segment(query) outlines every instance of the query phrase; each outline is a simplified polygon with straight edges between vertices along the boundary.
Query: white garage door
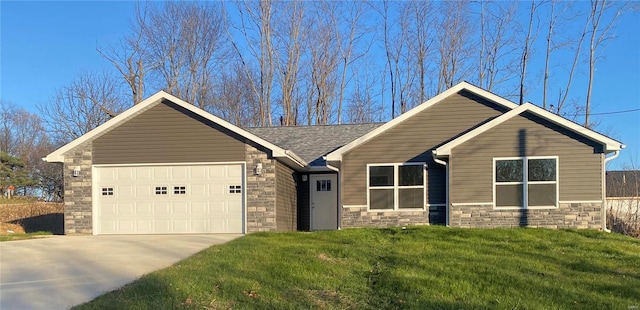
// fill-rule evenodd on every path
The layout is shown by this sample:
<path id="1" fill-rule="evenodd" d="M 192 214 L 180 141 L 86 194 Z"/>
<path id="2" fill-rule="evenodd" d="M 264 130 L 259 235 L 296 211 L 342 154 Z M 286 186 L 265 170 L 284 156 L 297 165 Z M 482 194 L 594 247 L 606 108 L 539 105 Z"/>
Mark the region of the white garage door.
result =
<path id="1" fill-rule="evenodd" d="M 178 165 L 176 166 L 138 166 L 116 167 L 96 167 L 96 177 L 97 182 L 96 229 L 98 234 L 163 234 L 186 233 L 243 233 L 243 210 L 242 165 Z"/>

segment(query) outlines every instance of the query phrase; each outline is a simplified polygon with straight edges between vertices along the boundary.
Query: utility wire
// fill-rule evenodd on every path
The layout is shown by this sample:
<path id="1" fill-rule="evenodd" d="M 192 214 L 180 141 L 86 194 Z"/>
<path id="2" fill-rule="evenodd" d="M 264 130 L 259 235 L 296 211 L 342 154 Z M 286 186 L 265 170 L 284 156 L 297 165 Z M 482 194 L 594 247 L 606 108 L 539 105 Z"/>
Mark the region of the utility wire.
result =
<path id="1" fill-rule="evenodd" d="M 590 115 L 602 115 L 617 114 L 633 112 L 640 111 L 640 108 L 636 108 L 638 109 L 625 110 L 619 111 L 606 112 L 596 113 L 590 113 Z M 580 114 L 575 114 L 575 116 L 584 116 L 587 114 L 582 113 Z"/>

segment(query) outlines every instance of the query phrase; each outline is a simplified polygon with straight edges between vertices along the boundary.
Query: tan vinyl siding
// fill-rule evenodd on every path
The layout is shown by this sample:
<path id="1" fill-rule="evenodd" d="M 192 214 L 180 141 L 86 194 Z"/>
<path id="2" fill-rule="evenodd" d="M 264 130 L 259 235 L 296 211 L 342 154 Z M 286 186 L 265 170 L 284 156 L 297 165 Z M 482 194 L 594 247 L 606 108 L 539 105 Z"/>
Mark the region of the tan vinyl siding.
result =
<path id="1" fill-rule="evenodd" d="M 431 152 L 434 148 L 484 122 L 501 114 L 506 108 L 464 91 L 462 91 L 415 115 L 344 155 L 342 165 L 342 179 L 343 183 L 342 200 L 343 205 L 367 205 L 366 192 L 366 164 L 374 163 L 427 162 L 427 204 L 445 204 L 445 168 L 433 162 Z"/>
<path id="2" fill-rule="evenodd" d="M 297 175 L 293 169 L 279 162 L 276 162 L 276 223 L 278 231 L 295 231 L 297 227 Z"/>
<path id="3" fill-rule="evenodd" d="M 244 143 L 232 137 L 233 134 L 224 128 L 205 119 L 168 101 L 164 101 L 93 141 L 93 154 L 94 164 L 169 163 L 208 162 L 221 162 L 244 161 Z"/>
<path id="4" fill-rule="evenodd" d="M 484 203 L 493 201 L 493 157 L 546 156 L 558 156 L 559 201 L 590 201 L 602 199 L 602 161 L 601 146 L 593 141 L 589 141 L 565 129 L 529 113 L 524 113 L 509 120 L 453 149 L 450 159 L 451 183 L 450 199 L 452 203 Z"/>

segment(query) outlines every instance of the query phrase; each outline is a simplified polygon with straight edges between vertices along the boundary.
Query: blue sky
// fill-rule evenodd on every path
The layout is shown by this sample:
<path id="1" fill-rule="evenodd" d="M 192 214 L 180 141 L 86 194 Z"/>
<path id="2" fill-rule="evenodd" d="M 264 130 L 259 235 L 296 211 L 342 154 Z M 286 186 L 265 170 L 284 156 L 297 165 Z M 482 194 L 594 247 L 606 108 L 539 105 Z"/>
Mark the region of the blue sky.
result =
<path id="1" fill-rule="evenodd" d="M 135 3 L 127 1 L 105 2 L 21 2 L 1 1 L 0 6 L 0 100 L 36 113 L 36 104 L 46 103 L 57 87 L 67 84 L 83 69 L 98 71 L 105 69 L 112 70 L 112 66 L 96 52 L 96 47 L 114 43 L 128 32 L 130 19 L 134 13 Z M 640 109 L 640 14 L 628 13 L 621 18 L 616 32 L 617 38 L 604 48 L 604 58 L 598 63 L 593 98 L 593 118 L 602 122 L 600 130 L 628 146 L 614 162 L 608 169 L 618 169 L 634 161 L 637 169 L 640 165 L 640 111 L 616 114 L 598 115 L 594 114 L 636 109 Z M 525 100 L 541 104 L 541 90 L 532 85 Z M 542 64 L 532 63 L 533 72 L 541 72 Z M 576 78 L 577 84 L 584 80 L 585 72 Z M 579 84 L 574 91 L 581 92 Z"/>

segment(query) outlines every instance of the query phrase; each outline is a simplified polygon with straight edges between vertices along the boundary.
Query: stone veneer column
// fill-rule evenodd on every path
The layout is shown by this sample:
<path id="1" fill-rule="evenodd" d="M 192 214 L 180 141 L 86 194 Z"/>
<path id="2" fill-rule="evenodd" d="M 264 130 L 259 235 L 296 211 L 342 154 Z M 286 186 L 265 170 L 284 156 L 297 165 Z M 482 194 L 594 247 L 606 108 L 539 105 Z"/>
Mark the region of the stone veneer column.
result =
<path id="1" fill-rule="evenodd" d="M 92 147 L 90 143 L 79 146 L 66 153 L 63 167 L 64 181 L 64 230 L 65 234 L 92 234 L 92 172 Z M 80 167 L 80 174 L 76 177 L 73 176 L 73 171 L 76 167 Z"/>
<path id="2" fill-rule="evenodd" d="M 269 159 L 266 153 L 246 143 L 245 159 L 246 157 L 246 191 L 247 233 L 263 231 L 276 231 L 277 227 L 276 222 L 276 168 L 274 159 Z M 262 173 L 256 176 L 255 168 L 259 162 L 262 164 Z"/>

